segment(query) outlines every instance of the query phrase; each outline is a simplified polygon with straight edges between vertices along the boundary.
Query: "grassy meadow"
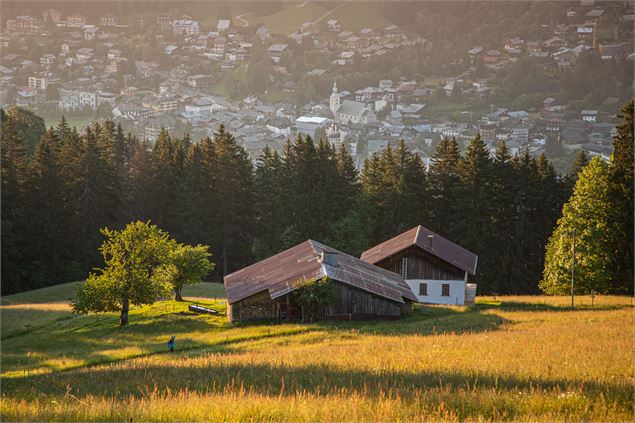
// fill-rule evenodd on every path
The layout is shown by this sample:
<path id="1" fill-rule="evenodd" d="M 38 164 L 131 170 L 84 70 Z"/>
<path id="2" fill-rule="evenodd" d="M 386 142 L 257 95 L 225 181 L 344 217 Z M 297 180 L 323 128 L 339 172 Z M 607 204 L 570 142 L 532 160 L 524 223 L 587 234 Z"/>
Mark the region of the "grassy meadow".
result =
<path id="1" fill-rule="evenodd" d="M 0 315 L 2 334 L 1 368 L 2 398 L 0 409 L 3 421 L 71 420 L 78 421 L 162 421 L 489 421 L 633 421 L 633 299 L 624 297 L 597 297 L 593 308 L 589 297 L 577 297 L 577 307 L 572 311 L 567 297 L 481 297 L 476 307 L 420 306 L 414 315 L 400 321 L 304 324 L 252 324 L 228 325 L 224 316 L 194 315 L 186 310 L 191 301 L 225 312 L 223 285 L 210 283 L 189 287 L 183 292 L 188 302 L 165 301 L 131 310 L 129 327 L 118 328 L 116 314 L 74 316 L 67 305 L 77 282 L 1 298 Z M 166 342 L 171 335 L 176 335 L 175 353 L 167 353 Z"/>

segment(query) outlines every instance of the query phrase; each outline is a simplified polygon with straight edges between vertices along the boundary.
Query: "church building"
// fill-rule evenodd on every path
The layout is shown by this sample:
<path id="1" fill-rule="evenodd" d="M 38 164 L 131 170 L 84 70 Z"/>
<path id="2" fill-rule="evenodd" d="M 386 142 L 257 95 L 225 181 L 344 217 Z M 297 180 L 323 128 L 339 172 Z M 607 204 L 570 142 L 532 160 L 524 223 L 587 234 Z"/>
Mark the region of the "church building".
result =
<path id="1" fill-rule="evenodd" d="M 334 119 L 338 122 L 342 123 L 363 124 L 373 123 L 377 121 L 377 118 L 374 112 L 365 103 L 349 100 L 341 100 L 341 95 L 338 93 L 336 84 L 334 81 L 332 93 L 330 97 L 330 109 L 333 114 Z"/>

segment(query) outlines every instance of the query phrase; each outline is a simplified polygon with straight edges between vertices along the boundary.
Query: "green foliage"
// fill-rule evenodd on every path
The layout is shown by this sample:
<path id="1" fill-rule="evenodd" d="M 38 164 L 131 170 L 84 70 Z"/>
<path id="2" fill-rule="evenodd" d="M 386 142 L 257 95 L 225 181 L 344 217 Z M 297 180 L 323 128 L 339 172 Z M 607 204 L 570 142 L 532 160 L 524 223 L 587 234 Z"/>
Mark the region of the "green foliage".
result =
<path id="1" fill-rule="evenodd" d="M 313 322 L 319 308 L 328 306 L 336 300 L 336 294 L 334 285 L 328 276 L 315 280 L 303 280 L 298 283 L 298 287 L 294 293 L 294 298 L 301 307 L 307 312 L 308 320 Z"/>
<path id="2" fill-rule="evenodd" d="M 177 300 L 182 301 L 181 292 L 182 288 L 186 285 L 198 283 L 202 282 L 203 277 L 213 270 L 214 266 L 208 259 L 211 255 L 208 251 L 209 247 L 202 245 L 191 246 L 182 244 L 178 244 L 171 247 L 169 253 L 168 264 L 160 268 L 161 277 L 170 283 L 174 290 Z"/>
<path id="3" fill-rule="evenodd" d="M 10 125 L 14 136 L 22 140 L 26 149 L 29 153 L 33 153 L 37 144 L 44 133 L 46 129 L 44 121 L 42 118 L 31 111 L 17 106 L 11 106 L 6 110 L 6 114 L 4 115 L 2 124 L 5 125 L 5 121 Z"/>
<path id="4" fill-rule="evenodd" d="M 170 262 L 170 254 L 174 244 L 167 233 L 148 223 L 138 221 L 130 224 L 120 231 L 105 228 L 101 232 L 106 238 L 100 249 L 105 262 L 105 268 L 96 273 L 91 273 L 85 284 L 78 289 L 76 298 L 72 302 L 73 310 L 78 313 L 117 311 L 121 312 L 121 326 L 128 324 L 129 304 L 136 305 L 151 304 L 160 298 L 167 296 L 171 287 L 170 280 L 164 277 L 165 271 L 164 267 Z"/>
<path id="5" fill-rule="evenodd" d="M 547 246 L 543 281 L 539 282 L 541 290 L 549 294 L 566 294 L 570 288 L 572 266 L 574 265 L 574 241 L 575 249 L 574 288 L 576 293 L 587 294 L 592 290 L 598 293 L 607 293 L 611 291 L 610 286 L 612 254 L 608 246 L 608 217 L 610 212 L 609 193 L 609 168 L 600 158 L 594 158 L 582 171 L 575 186 L 573 194 L 564 206 L 563 215 L 558 221 L 558 225 L 550 239 Z"/>
<path id="6" fill-rule="evenodd" d="M 634 267 L 634 205 L 635 201 L 634 190 L 634 158 L 633 99 L 622 108 L 623 123 L 617 127 L 617 132 L 613 140 L 614 152 L 610 166 L 610 186 L 609 190 L 610 212 L 610 229 L 611 249 L 614 260 L 612 266 L 613 271 L 612 282 L 614 292 L 632 294 L 633 290 Z"/>

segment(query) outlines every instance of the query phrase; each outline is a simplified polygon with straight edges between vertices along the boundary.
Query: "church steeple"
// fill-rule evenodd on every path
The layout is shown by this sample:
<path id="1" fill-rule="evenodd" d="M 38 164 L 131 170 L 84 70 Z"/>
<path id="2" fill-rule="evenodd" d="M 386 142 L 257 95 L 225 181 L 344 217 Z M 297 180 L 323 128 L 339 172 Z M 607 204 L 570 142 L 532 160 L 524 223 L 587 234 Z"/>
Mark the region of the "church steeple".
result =
<path id="1" fill-rule="evenodd" d="M 331 97 L 330 95 L 330 109 L 334 116 L 335 116 L 337 112 L 340 107 L 340 95 L 337 90 L 336 82 L 334 81 Z"/>

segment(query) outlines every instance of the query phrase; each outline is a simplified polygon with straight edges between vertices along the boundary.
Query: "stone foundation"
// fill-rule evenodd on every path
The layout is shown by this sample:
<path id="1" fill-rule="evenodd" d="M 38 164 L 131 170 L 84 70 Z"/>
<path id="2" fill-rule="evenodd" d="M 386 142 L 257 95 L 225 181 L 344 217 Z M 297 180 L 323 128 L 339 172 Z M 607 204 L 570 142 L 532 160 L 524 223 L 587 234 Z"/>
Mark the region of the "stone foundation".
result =
<path id="1" fill-rule="evenodd" d="M 276 302 L 271 299 L 268 291 L 264 291 L 232 304 L 228 304 L 227 316 L 230 323 L 268 319 L 273 319 L 277 317 L 276 308 Z"/>

